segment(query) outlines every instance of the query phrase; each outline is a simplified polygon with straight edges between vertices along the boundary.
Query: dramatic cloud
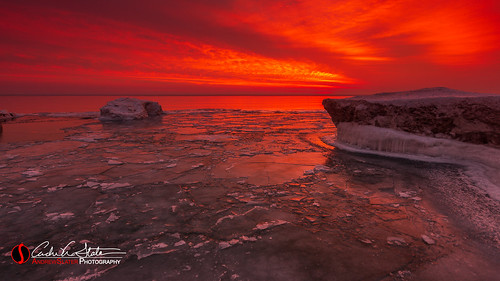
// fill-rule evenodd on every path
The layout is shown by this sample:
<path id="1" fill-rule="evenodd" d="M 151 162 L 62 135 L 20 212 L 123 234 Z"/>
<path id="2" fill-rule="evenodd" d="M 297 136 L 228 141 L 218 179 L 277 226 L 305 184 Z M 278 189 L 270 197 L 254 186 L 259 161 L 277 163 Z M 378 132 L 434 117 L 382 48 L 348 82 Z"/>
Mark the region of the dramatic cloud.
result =
<path id="1" fill-rule="evenodd" d="M 469 90 L 499 92 L 500 6 L 494 1 L 428 1 L 368 1 L 362 0 L 340 1 L 258 1 L 254 0 L 214 1 L 15 1 L 0 8 L 0 59 L 0 76 L 1 94 L 108 94 L 121 93 L 138 94 L 293 93 L 306 94 L 349 93 L 407 89 L 439 85 Z"/>

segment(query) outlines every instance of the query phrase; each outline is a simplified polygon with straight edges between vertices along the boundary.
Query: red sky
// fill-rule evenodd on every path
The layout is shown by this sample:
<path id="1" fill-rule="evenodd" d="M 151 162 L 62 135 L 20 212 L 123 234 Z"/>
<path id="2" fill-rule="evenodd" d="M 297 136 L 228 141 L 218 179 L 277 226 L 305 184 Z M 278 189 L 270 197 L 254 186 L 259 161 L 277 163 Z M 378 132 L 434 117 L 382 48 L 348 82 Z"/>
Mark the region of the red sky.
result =
<path id="1" fill-rule="evenodd" d="M 500 93 L 500 2 L 496 0 L 420 0 L 416 1 L 394 0 L 334 0 L 274 1 L 252 0 L 193 0 L 171 1 L 153 0 L 145 1 L 117 0 L 95 1 L 91 0 L 31 1 L 16 0 L 2 3 L 0 7 L 0 95 L 43 94 L 131 94 L 140 95 L 155 94 L 322 94 L 345 95 L 404 90 L 441 86 L 470 91 Z"/>

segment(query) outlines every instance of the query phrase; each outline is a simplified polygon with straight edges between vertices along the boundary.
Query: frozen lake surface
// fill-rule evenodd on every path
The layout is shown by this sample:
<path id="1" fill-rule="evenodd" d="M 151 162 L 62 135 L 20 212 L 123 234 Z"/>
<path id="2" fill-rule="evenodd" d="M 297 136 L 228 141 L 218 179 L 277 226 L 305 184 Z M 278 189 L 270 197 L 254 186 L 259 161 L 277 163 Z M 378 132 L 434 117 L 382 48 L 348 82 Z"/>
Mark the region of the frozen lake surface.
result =
<path id="1" fill-rule="evenodd" d="M 322 142 L 322 138 L 336 134 L 336 129 L 324 111 L 295 112 L 274 112 L 227 110 L 170 111 L 159 119 L 121 123 L 102 123 L 94 119 L 27 116 L 5 124 L 0 149 L 0 214 L 2 229 L 0 252 L 5 257 L 0 263 L 3 278 L 7 280 L 246 280 L 492 280 L 500 274 L 499 204 L 478 187 L 479 183 L 468 176 L 465 168 L 455 164 L 429 163 L 344 152 Z M 56 250 L 73 240 L 79 245 L 117 247 L 126 253 L 119 265 L 61 265 L 15 264 L 10 257 L 12 247 L 23 242 L 31 250 L 44 241 L 50 241 Z M 48 127 L 27 135 L 26 129 Z M 14 139 L 16 134 L 30 137 Z"/>

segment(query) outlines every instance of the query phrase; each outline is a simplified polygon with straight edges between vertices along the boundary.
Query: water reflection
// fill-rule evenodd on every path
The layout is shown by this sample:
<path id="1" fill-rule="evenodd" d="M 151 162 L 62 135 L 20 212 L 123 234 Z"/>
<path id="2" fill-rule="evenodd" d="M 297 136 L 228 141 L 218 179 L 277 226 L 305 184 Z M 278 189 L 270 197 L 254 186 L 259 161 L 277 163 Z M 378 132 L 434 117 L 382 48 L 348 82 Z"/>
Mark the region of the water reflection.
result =
<path id="1" fill-rule="evenodd" d="M 14 121 L 7 122 L 2 124 L 3 128 L 3 132 L 0 133 L 0 143 L 13 143 L 20 142 L 43 141 L 62 140 L 67 134 L 64 129 L 81 125 L 89 121 L 75 118 L 69 119 L 45 119 L 31 120 L 27 122 L 26 118 L 21 118 Z"/>

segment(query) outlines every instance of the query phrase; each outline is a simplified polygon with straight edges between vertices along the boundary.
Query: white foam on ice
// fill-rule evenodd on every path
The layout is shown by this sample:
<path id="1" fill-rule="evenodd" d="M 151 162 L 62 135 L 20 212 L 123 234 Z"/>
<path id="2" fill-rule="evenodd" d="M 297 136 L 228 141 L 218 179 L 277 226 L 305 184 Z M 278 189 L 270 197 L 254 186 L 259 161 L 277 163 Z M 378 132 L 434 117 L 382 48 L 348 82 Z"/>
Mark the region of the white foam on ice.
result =
<path id="1" fill-rule="evenodd" d="M 401 158 L 420 161 L 459 164 L 467 167 L 469 175 L 493 198 L 500 201 L 500 175 L 499 171 L 500 163 L 500 150 L 488 146 L 466 143 L 454 140 L 420 136 L 405 132 L 391 129 L 365 125 L 358 125 L 354 123 L 339 123 L 337 127 L 337 136 L 335 141 L 325 138 L 325 142 L 343 150 L 360 153 L 365 153 L 388 157 Z"/>

